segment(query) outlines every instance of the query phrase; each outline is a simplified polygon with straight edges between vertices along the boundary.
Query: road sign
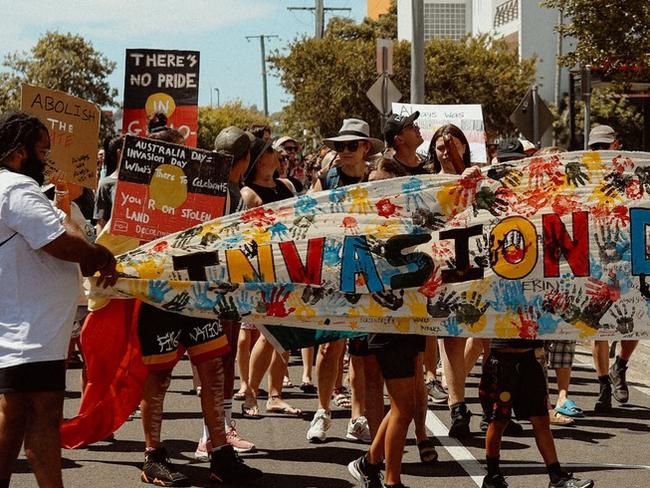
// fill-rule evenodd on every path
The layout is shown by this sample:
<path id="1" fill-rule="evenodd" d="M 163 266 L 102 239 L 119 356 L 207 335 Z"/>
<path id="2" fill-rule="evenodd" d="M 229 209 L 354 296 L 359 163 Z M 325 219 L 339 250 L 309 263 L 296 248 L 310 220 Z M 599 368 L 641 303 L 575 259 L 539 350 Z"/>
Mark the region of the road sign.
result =
<path id="1" fill-rule="evenodd" d="M 390 114 L 392 103 L 397 102 L 401 99 L 402 95 L 401 93 L 387 75 L 381 75 L 366 93 L 367 96 L 374 106 L 384 115 Z"/>
<path id="2" fill-rule="evenodd" d="M 546 104 L 539 96 L 536 90 L 529 89 L 515 110 L 509 118 L 526 138 L 537 145 L 541 137 L 551 126 L 553 122 L 553 116 Z M 537 119 L 537 132 L 535 129 L 535 119 Z"/>
<path id="3" fill-rule="evenodd" d="M 393 41 L 389 39 L 377 39 L 376 46 L 376 68 L 378 74 L 385 74 L 393 75 Z"/>

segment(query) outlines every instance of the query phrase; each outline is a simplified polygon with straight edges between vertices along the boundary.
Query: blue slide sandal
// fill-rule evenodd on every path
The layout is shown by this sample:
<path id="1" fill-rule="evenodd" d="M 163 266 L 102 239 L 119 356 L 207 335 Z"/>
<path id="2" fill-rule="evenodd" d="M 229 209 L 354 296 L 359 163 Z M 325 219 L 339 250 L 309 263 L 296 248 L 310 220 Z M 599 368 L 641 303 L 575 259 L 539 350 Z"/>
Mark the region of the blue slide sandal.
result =
<path id="1" fill-rule="evenodd" d="M 573 400 L 567 399 L 560 407 L 556 407 L 555 410 L 559 413 L 566 416 L 576 418 L 580 418 L 585 417 L 583 410 L 577 406 L 577 405 Z"/>

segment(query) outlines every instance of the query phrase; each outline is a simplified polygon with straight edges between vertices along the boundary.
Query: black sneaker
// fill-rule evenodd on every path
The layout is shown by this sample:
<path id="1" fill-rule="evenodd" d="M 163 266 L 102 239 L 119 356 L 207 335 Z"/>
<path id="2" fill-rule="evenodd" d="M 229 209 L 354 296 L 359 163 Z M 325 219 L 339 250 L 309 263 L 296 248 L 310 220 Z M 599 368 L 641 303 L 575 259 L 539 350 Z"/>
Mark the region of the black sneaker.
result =
<path id="1" fill-rule="evenodd" d="M 549 482 L 549 488 L 592 488 L 594 485 L 594 481 L 589 479 L 585 480 L 581 480 L 573 477 L 572 473 L 565 473 L 560 481 L 555 483 Z"/>
<path id="2" fill-rule="evenodd" d="M 240 485 L 252 482 L 260 478 L 263 474 L 261 470 L 245 465 L 243 461 L 236 454 L 232 446 L 226 445 L 217 450 L 212 452 L 210 464 L 210 468 L 209 479 L 216 482 Z"/>
<path id="3" fill-rule="evenodd" d="M 608 413 L 612 411 L 612 404 L 611 400 L 612 392 L 612 387 L 610 383 L 605 384 L 600 384 L 600 390 L 599 395 L 594 407 L 594 412 L 599 413 Z"/>
<path id="4" fill-rule="evenodd" d="M 359 484 L 359 488 L 383 488 L 381 471 L 379 466 L 370 464 L 364 462 L 364 456 L 361 457 L 353 461 L 348 464 L 348 470 L 351 475 Z"/>
<path id="5" fill-rule="evenodd" d="M 466 403 L 457 403 L 451 409 L 451 414 L 452 424 L 449 430 L 449 437 L 458 438 L 468 437 L 471 435 L 470 430 L 470 419 L 472 414 L 467 408 Z"/>
<path id="6" fill-rule="evenodd" d="M 620 403 L 627 403 L 629 399 L 629 391 L 626 379 L 626 375 L 627 367 L 619 368 L 616 362 L 609 370 L 609 375 L 613 388 L 613 394 L 615 399 Z"/>
<path id="7" fill-rule="evenodd" d="M 507 488 L 508 484 L 506 481 L 504 476 L 500 473 L 499 474 L 490 476 L 485 476 L 482 484 L 482 488 Z"/>
<path id="8" fill-rule="evenodd" d="M 145 461 L 142 468 L 141 479 L 142 482 L 167 487 L 190 486 L 189 479 L 184 475 L 176 470 L 168 458 L 167 453 L 164 447 L 159 448 L 145 453 Z"/>

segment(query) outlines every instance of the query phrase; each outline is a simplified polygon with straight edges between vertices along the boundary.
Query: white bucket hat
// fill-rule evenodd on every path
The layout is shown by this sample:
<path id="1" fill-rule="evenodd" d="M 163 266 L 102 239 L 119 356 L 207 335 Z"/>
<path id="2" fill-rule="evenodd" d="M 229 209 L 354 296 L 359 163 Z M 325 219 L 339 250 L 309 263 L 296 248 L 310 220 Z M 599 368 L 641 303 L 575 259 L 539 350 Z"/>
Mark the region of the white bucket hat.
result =
<path id="1" fill-rule="evenodd" d="M 370 137 L 369 124 L 361 119 L 350 118 L 348 119 L 344 119 L 341 129 L 339 131 L 337 136 L 324 139 L 323 143 L 330 148 L 335 149 L 334 144 L 336 142 L 342 142 L 358 140 L 366 140 L 372 145 L 368 155 L 372 155 L 381 152 L 384 148 L 384 143 L 379 139 Z"/>

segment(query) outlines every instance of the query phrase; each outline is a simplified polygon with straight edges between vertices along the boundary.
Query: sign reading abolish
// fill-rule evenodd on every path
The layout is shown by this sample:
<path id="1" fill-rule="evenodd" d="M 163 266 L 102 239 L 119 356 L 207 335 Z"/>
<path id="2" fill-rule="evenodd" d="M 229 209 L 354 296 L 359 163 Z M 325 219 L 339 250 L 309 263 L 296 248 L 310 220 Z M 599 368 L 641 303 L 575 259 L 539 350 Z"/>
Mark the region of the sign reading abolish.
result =
<path id="1" fill-rule="evenodd" d="M 453 124 L 460 128 L 466 136 L 470 145 L 471 161 L 475 164 L 483 164 L 488 162 L 486 150 L 486 138 L 481 105 L 431 105 L 415 104 L 393 103 L 392 108 L 393 113 L 405 116 L 411 115 L 414 111 L 419 111 L 420 115 L 416 122 L 420 128 L 424 142 L 418 147 L 418 152 L 424 154 L 428 152 L 433 133 L 440 127 L 447 124 Z"/>
<path id="2" fill-rule="evenodd" d="M 228 170 L 230 163 L 227 155 L 160 141 L 126 135 L 112 212 L 111 229 L 112 234 L 134 237 L 147 241 L 222 216 L 224 210 Z"/>
<path id="3" fill-rule="evenodd" d="M 199 59 L 201 54 L 197 51 L 156 50 L 154 49 L 127 49 L 124 97 L 123 132 L 136 135 L 145 135 L 148 117 L 155 113 L 164 113 L 167 117 L 170 125 L 182 133 L 188 145 L 195 147 L 197 143 L 198 115 Z"/>
<path id="4" fill-rule="evenodd" d="M 526 159 L 518 165 L 503 164 L 466 178 L 434 175 L 386 180 L 307 195 L 225 217 L 158 240 L 118 257 L 118 268 L 122 277 L 109 296 L 138 298 L 168 310 L 196 316 L 217 316 L 226 312 L 238 312 L 246 321 L 332 330 L 514 338 L 647 338 L 650 331 L 650 284 L 645 281 L 650 272 L 650 153 L 577 152 Z"/>
<path id="5" fill-rule="evenodd" d="M 66 181 L 78 184 L 92 189 L 96 188 L 97 158 L 97 150 L 100 121 L 100 110 L 95 104 L 59 91 L 23 84 L 21 88 L 21 109 L 38 117 L 46 126 L 49 132 L 51 149 L 48 165 L 53 169 L 63 171 Z"/>

